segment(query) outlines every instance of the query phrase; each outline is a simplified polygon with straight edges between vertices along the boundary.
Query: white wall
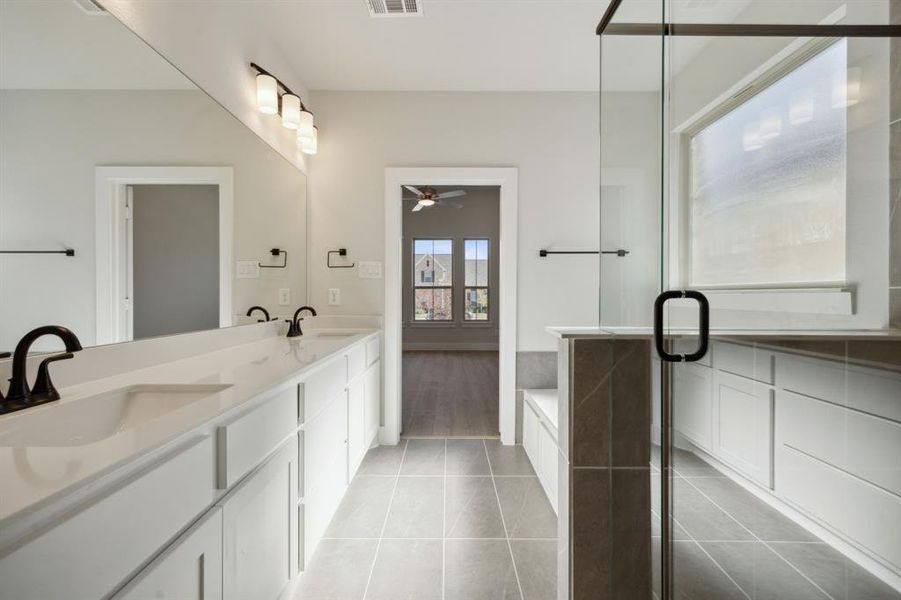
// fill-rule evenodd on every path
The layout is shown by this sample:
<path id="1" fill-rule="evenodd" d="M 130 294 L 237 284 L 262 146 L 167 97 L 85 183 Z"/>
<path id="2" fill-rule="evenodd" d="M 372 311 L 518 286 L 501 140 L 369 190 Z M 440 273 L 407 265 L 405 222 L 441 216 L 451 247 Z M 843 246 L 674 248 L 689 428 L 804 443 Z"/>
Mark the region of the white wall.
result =
<path id="1" fill-rule="evenodd" d="M 76 248 L 76 257 L 11 255 L 0 258 L 0 314 L 0 350 L 8 350 L 29 328 L 50 323 L 71 327 L 86 346 L 95 342 L 94 170 L 96 166 L 232 166 L 234 170 L 234 258 L 269 261 L 268 249 L 278 246 L 289 250 L 289 270 L 263 270 L 262 279 L 235 279 L 233 304 L 237 313 L 256 303 L 277 310 L 277 288 L 289 287 L 295 306 L 306 299 L 306 176 L 200 91 L 9 91 L 0 92 L 0 245 L 4 249 Z"/>
<path id="2" fill-rule="evenodd" d="M 543 329 L 549 325 L 598 325 L 598 258 L 573 256 L 538 258 L 539 248 L 597 249 L 599 241 L 599 186 L 598 93 L 466 93 L 314 92 L 313 97 L 323 132 L 310 189 L 310 300 L 324 314 L 383 314 L 384 280 L 359 279 L 355 270 L 330 270 L 325 267 L 325 251 L 347 246 L 350 260 L 384 260 L 384 168 L 389 167 L 515 167 L 519 168 L 518 351 L 556 350 L 555 342 Z M 611 94 L 609 101 L 620 106 L 624 119 L 606 124 L 609 135 L 622 138 L 620 155 L 605 157 L 605 165 L 638 168 L 653 175 L 657 157 L 647 154 L 657 141 L 657 107 L 655 94 Z M 341 288 L 342 307 L 327 307 L 327 288 Z"/>
<path id="3" fill-rule="evenodd" d="M 295 133 L 282 127 L 278 117 L 260 114 L 256 105 L 255 73 L 249 65 L 254 61 L 276 75 L 308 104 L 309 97 L 303 84 L 293 71 L 290 58 L 276 42 L 280 34 L 288 37 L 294 32 L 292 2 L 268 4 L 266 11 L 256 2 L 176 2 L 136 2 L 132 0 L 103 0 L 103 6 L 174 65 L 267 143 L 303 171 L 307 172 L 306 157 L 298 150 Z M 248 26 L 239 32 L 235 28 L 243 22 Z M 264 26 L 258 25 L 261 18 L 267 19 Z"/>

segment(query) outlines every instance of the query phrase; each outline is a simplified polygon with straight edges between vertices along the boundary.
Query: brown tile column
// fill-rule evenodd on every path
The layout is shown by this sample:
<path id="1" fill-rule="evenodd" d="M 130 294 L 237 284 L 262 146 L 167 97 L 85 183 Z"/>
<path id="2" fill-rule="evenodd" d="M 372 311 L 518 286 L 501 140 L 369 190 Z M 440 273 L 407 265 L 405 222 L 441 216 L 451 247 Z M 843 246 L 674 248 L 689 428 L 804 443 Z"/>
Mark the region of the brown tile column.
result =
<path id="1" fill-rule="evenodd" d="M 621 339 L 609 338 L 562 340 L 560 350 L 561 372 L 560 399 L 561 463 L 560 526 L 562 579 L 559 600 L 649 599 L 651 582 L 650 459 L 651 399 L 650 376 L 651 344 L 649 339 Z"/>
<path id="2" fill-rule="evenodd" d="M 891 46 L 890 63 L 890 185 L 890 275 L 889 281 L 890 326 L 901 327 L 901 39 L 894 38 L 890 42 Z M 890 9 L 890 19 L 892 24 L 901 24 L 901 0 L 891 0 Z"/>

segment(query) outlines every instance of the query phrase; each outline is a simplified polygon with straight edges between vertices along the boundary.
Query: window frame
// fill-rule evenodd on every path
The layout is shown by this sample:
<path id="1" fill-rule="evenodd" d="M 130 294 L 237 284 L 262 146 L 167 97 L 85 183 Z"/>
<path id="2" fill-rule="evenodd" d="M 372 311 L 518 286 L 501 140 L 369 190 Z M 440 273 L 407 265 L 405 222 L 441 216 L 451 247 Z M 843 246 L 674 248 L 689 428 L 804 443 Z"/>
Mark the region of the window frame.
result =
<path id="1" fill-rule="evenodd" d="M 454 323 L 454 293 L 453 289 L 455 268 L 453 264 L 455 252 L 456 239 L 451 237 L 413 237 L 410 245 L 411 257 L 412 283 L 411 289 L 412 295 L 410 322 L 419 325 L 429 325 L 434 324 L 447 326 Z M 451 285 L 447 286 L 435 285 L 434 264 L 432 268 L 433 274 L 431 285 L 421 285 L 416 276 L 416 245 L 417 241 L 449 241 L 451 246 Z M 418 319 L 416 312 L 416 293 L 418 289 L 437 290 L 449 290 L 450 296 L 450 319 Z"/>
<path id="2" fill-rule="evenodd" d="M 462 283 L 463 297 L 462 316 L 461 323 L 467 325 L 484 324 L 488 324 L 492 323 L 491 312 L 492 301 L 491 282 L 491 269 L 490 265 L 492 253 L 491 238 L 482 236 L 465 236 L 462 238 L 463 248 L 462 256 L 463 260 L 463 279 Z M 486 265 L 486 285 L 482 286 L 476 285 L 471 286 L 467 285 L 465 268 L 466 264 L 466 241 L 485 241 L 487 246 Z M 485 319 L 468 319 L 466 311 L 467 291 L 472 290 L 480 290 L 485 289 L 487 298 L 486 299 L 487 310 Z"/>
<path id="3" fill-rule="evenodd" d="M 801 290 L 844 291 L 850 288 L 847 280 L 848 266 L 847 252 L 845 258 L 845 280 L 802 282 L 715 284 L 697 285 L 693 283 L 692 262 L 693 251 L 691 230 L 692 224 L 691 174 L 692 170 L 691 142 L 694 137 L 725 115 L 738 108 L 818 55 L 846 38 L 832 37 L 814 39 L 806 42 L 788 55 L 753 78 L 736 93 L 711 108 L 685 128 L 677 133 L 679 154 L 682 158 L 678 166 L 680 175 L 678 188 L 679 198 L 677 206 L 679 218 L 678 233 L 681 243 L 677 243 L 673 249 L 677 251 L 679 280 L 682 286 L 700 290 L 720 291 L 796 291 Z M 844 242 L 847 250 L 848 236 L 846 231 Z"/>

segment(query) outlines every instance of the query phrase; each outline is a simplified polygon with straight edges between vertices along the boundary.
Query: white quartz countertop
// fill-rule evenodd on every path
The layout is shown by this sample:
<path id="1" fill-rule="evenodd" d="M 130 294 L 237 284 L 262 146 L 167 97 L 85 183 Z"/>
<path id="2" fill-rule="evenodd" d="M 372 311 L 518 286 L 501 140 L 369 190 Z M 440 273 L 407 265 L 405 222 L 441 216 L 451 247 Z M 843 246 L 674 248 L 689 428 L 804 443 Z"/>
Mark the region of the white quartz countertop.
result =
<path id="1" fill-rule="evenodd" d="M 289 385 L 291 381 L 317 368 L 330 358 L 338 356 L 349 347 L 377 333 L 377 329 L 357 329 L 343 337 L 314 332 L 299 338 L 273 337 L 147 368 L 59 389 L 62 400 L 0 417 L 0 531 L 15 520 L 91 484 L 99 478 L 152 453 L 164 446 L 174 446 L 208 430 L 211 425 L 227 413 L 240 411 L 242 406 L 265 392 Z M 81 445 L 52 446 L 22 442 L 23 436 L 15 434 L 25 418 L 50 417 L 72 413 L 72 404 L 108 391 L 145 384 L 231 384 L 228 388 L 211 393 L 194 402 L 101 440 Z"/>

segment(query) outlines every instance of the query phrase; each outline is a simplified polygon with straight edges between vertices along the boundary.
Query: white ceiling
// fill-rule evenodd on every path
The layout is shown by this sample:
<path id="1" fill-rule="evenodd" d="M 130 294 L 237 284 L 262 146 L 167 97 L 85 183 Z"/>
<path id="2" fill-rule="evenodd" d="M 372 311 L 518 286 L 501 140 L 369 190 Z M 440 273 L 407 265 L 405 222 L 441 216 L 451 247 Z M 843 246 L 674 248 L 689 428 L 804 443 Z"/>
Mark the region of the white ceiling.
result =
<path id="1" fill-rule="evenodd" d="M 165 54 L 176 63 L 213 62 L 235 54 L 235 48 L 255 53 L 243 59 L 260 61 L 291 85 L 311 90 L 444 91 L 591 91 L 599 89 L 599 41 L 594 31 L 610 0 L 423 0 L 424 14 L 418 17 L 370 18 L 365 0 L 101 0 L 138 29 L 157 32 Z M 653 38 L 611 38 L 605 56 L 605 90 L 647 90 L 659 87 L 659 48 Z M 751 0 L 669 0 L 681 19 L 703 22 L 729 21 Z M 620 10 L 632 20 L 653 20 L 660 7 L 660 0 L 626 0 Z M 703 42 L 685 41 L 674 69 L 689 61 Z M 171 49 L 187 46 L 195 56 L 179 56 L 169 51 L 168 37 L 188 38 L 172 42 Z"/>
<path id="2" fill-rule="evenodd" d="M 0 89 L 197 89 L 188 79 L 113 17 L 109 15 L 88 15 L 69 0 L 0 0 Z"/>

